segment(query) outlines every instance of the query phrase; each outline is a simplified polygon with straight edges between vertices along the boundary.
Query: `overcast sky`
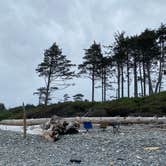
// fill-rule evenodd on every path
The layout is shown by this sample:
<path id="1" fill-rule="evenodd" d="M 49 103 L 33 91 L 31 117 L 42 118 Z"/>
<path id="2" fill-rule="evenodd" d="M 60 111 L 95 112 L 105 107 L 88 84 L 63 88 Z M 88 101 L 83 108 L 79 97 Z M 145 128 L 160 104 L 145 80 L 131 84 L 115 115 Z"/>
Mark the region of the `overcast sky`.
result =
<path id="1" fill-rule="evenodd" d="M 37 104 L 37 97 L 33 96 L 33 92 L 43 84 L 43 80 L 38 77 L 35 71 L 36 68 L 43 58 L 43 53 L 45 49 L 50 47 L 55 40 L 63 51 L 72 62 L 77 64 L 81 63 L 84 52 L 83 49 L 89 47 L 94 40 L 108 46 L 113 40 L 113 34 L 118 31 L 126 31 L 128 35 L 139 33 L 147 27 L 150 28 L 157 28 L 161 22 L 166 23 L 166 0 L 86 0 L 9 0 L 0 0 L 0 79 L 0 102 L 4 102 L 7 107 L 19 106 L 22 102 Z M 57 100 L 62 99 L 63 93 L 69 93 L 71 96 L 77 93 L 83 93 L 86 98 L 90 98 L 90 80 L 76 80 L 76 86 L 69 88 L 64 91 L 58 91 L 55 95 Z"/>

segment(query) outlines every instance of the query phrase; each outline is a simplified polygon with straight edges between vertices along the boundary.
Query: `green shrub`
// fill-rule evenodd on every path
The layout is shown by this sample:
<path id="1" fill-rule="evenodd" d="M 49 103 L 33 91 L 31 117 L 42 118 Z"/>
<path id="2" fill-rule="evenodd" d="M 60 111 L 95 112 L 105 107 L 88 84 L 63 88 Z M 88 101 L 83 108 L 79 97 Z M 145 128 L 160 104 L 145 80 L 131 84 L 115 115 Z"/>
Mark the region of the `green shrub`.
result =
<path id="1" fill-rule="evenodd" d="M 160 93 L 151 95 L 151 96 L 142 97 L 134 98 L 124 98 L 116 100 L 105 102 L 91 102 L 85 101 L 67 102 L 49 105 L 47 107 L 43 105 L 38 106 L 28 105 L 24 108 L 26 108 L 27 116 L 29 118 L 44 118 L 50 117 L 55 114 L 62 117 L 67 117 L 82 116 L 86 114 L 87 112 L 87 116 L 94 116 L 98 117 L 109 116 L 155 116 L 153 115 L 161 116 L 166 115 L 166 92 L 162 92 Z M 13 118 L 17 119 L 18 118 L 22 118 L 23 114 L 22 106 L 18 107 L 17 107 L 4 111 L 0 111 L 0 120 L 5 119 Z"/>

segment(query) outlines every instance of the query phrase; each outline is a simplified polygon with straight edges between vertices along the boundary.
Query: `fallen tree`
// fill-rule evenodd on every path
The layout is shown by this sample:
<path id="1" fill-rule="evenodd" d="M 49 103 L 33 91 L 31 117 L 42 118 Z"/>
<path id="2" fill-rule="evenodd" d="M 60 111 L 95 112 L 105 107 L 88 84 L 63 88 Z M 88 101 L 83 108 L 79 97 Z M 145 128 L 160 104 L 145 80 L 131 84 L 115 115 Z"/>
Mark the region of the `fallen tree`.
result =
<path id="1" fill-rule="evenodd" d="M 23 119 L 6 119 L 8 120 L 4 120 L 0 121 L 0 124 L 3 125 L 12 125 L 17 126 L 15 125 L 19 126 L 23 126 Z M 50 118 L 41 118 L 39 119 L 26 119 L 27 126 L 35 125 L 39 125 L 47 122 Z"/>
<path id="2" fill-rule="evenodd" d="M 42 125 L 43 131 L 44 129 L 43 134 L 43 138 L 44 138 L 50 141 L 55 141 L 59 139 L 60 135 L 69 134 L 74 134 L 78 133 L 78 130 L 80 126 L 78 122 L 79 121 L 73 120 L 75 121 L 68 121 L 63 118 L 57 117 L 58 116 L 53 116 L 50 120 Z"/>
<path id="3" fill-rule="evenodd" d="M 91 121 L 92 123 L 96 123 L 107 122 L 108 124 L 114 122 L 118 122 L 122 124 L 154 124 L 152 123 L 161 124 L 166 124 L 166 117 L 77 117 L 73 118 L 65 118 L 63 119 L 69 122 L 72 121 L 76 121 L 81 123 L 85 121 Z M 4 120 L 0 121 L 0 124 L 7 125 L 15 125 L 22 126 L 23 124 L 23 120 L 21 119 L 15 120 L 17 119 L 7 119 L 9 120 Z M 45 123 L 51 119 L 49 118 L 43 118 L 41 119 L 27 119 L 27 125 L 39 125 Z"/>

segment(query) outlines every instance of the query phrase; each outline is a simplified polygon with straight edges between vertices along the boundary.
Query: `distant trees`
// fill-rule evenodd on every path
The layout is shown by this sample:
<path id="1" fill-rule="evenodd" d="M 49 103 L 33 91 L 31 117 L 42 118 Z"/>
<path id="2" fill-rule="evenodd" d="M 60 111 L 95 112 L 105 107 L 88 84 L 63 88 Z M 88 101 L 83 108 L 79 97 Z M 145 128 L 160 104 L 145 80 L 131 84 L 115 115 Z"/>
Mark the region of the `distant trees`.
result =
<path id="1" fill-rule="evenodd" d="M 107 90 L 116 90 L 116 98 L 130 97 L 132 96 L 136 97 L 150 95 L 161 91 L 163 87 L 163 83 L 165 78 L 166 72 L 166 24 L 162 24 L 158 29 L 146 29 L 141 33 L 136 35 L 128 36 L 123 32 L 114 34 L 114 42 L 108 46 L 102 47 L 100 43 L 93 42 L 88 48 L 84 50 L 83 62 L 78 65 L 78 75 L 88 77 L 91 81 L 91 101 L 94 102 L 95 100 L 95 88 L 101 88 L 101 101 L 107 101 L 107 97 L 108 93 L 111 97 L 113 97 L 111 93 Z M 71 85 L 64 83 L 59 83 L 59 81 L 63 81 L 67 79 L 71 79 L 75 75 L 74 71 L 70 71 L 74 65 L 73 65 L 70 60 L 67 60 L 66 56 L 62 54 L 62 49 L 61 51 L 55 42 L 51 47 L 44 52 L 44 59 L 42 63 L 37 66 L 39 67 L 35 70 L 39 73 L 39 76 L 45 78 L 46 86 L 38 89 L 34 94 L 37 94 L 39 97 L 39 104 L 43 102 L 46 106 L 51 99 L 51 93 L 56 90 L 62 85 L 67 87 Z M 73 100 L 82 100 L 83 96 L 80 96 L 83 94 L 77 94 L 73 96 Z M 68 101 L 70 95 L 66 94 L 63 97 L 64 101 Z M 104 53 L 104 48 L 109 49 Z"/>
<path id="2" fill-rule="evenodd" d="M 79 93 L 75 95 L 74 94 L 73 99 L 75 101 L 83 101 L 83 99 L 84 95 L 80 93 Z"/>
<path id="3" fill-rule="evenodd" d="M 57 86 L 64 85 L 66 84 L 61 84 L 56 82 L 67 80 L 65 79 L 72 79 L 72 78 L 74 75 L 74 71 L 71 71 L 71 68 L 75 65 L 71 64 L 71 61 L 67 59 L 65 55 L 62 54 L 62 51 L 56 43 L 54 43 L 49 49 L 45 50 L 44 54 L 44 58 L 43 60 L 38 66 L 36 70 L 39 75 L 39 77 L 43 77 L 45 81 L 46 86 L 45 87 L 45 99 L 44 104 L 47 105 L 49 100 L 51 99 L 51 93 L 55 90 L 57 90 Z"/>
<path id="4" fill-rule="evenodd" d="M 65 95 L 64 93 L 63 99 L 64 97 L 64 102 L 67 102 L 70 98 L 70 97 L 67 93 Z"/>
<path id="5" fill-rule="evenodd" d="M 164 49 L 166 45 L 166 40 L 161 41 L 161 37 L 158 33 L 162 34 L 166 34 L 166 30 L 164 25 L 157 30 L 153 30 L 147 29 L 139 35 L 131 36 L 129 37 L 124 35 L 124 33 L 120 33 L 115 35 L 115 42 L 113 46 L 113 51 L 112 55 L 116 69 L 117 76 L 118 98 L 124 97 L 124 85 L 127 77 L 127 96 L 130 97 L 130 93 L 131 75 L 133 79 L 134 96 L 138 98 L 138 95 L 144 96 L 148 94 L 156 93 L 160 91 L 159 85 L 160 85 L 162 77 L 164 73 L 165 55 Z M 126 79 L 125 76 L 125 72 L 126 74 Z M 158 75 L 158 78 L 155 76 Z"/>
<path id="6" fill-rule="evenodd" d="M 39 100 L 39 104 L 38 102 L 39 105 L 44 104 L 46 97 L 46 88 L 44 87 L 40 87 L 42 88 L 38 88 L 36 92 L 33 93 L 33 94 L 38 96 Z M 51 98 L 47 99 L 50 100 L 50 99 Z"/>

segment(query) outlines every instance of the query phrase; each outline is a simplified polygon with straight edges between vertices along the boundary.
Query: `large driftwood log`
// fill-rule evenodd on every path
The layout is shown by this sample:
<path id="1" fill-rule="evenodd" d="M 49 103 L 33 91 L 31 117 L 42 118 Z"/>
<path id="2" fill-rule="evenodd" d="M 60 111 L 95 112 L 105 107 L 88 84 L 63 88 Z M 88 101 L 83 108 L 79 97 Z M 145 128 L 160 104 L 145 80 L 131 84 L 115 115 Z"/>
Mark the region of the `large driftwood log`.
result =
<path id="1" fill-rule="evenodd" d="M 43 134 L 43 138 L 44 138 L 50 141 L 55 141 L 59 139 L 60 135 L 69 134 L 74 134 L 78 133 L 78 128 L 79 130 L 80 125 L 77 120 L 73 121 L 68 121 L 62 118 L 55 116 L 53 116 L 49 121 L 45 123 L 42 127 L 44 130 Z"/>
<path id="2" fill-rule="evenodd" d="M 81 123 L 85 121 L 92 121 L 90 122 L 99 124 L 97 123 L 105 122 L 109 124 L 109 123 L 116 122 L 120 122 L 122 124 L 166 124 L 166 117 L 101 117 L 74 117 L 70 118 L 64 118 L 65 120 L 69 122 L 70 121 L 79 121 Z M 9 120 L 4 120 L 0 121 L 0 124 L 5 125 L 17 125 L 22 126 L 23 124 L 23 120 L 21 119 L 7 119 Z M 39 119 L 27 119 L 27 126 L 32 125 L 37 125 L 45 123 L 51 119 L 49 118 L 43 118 Z"/>

